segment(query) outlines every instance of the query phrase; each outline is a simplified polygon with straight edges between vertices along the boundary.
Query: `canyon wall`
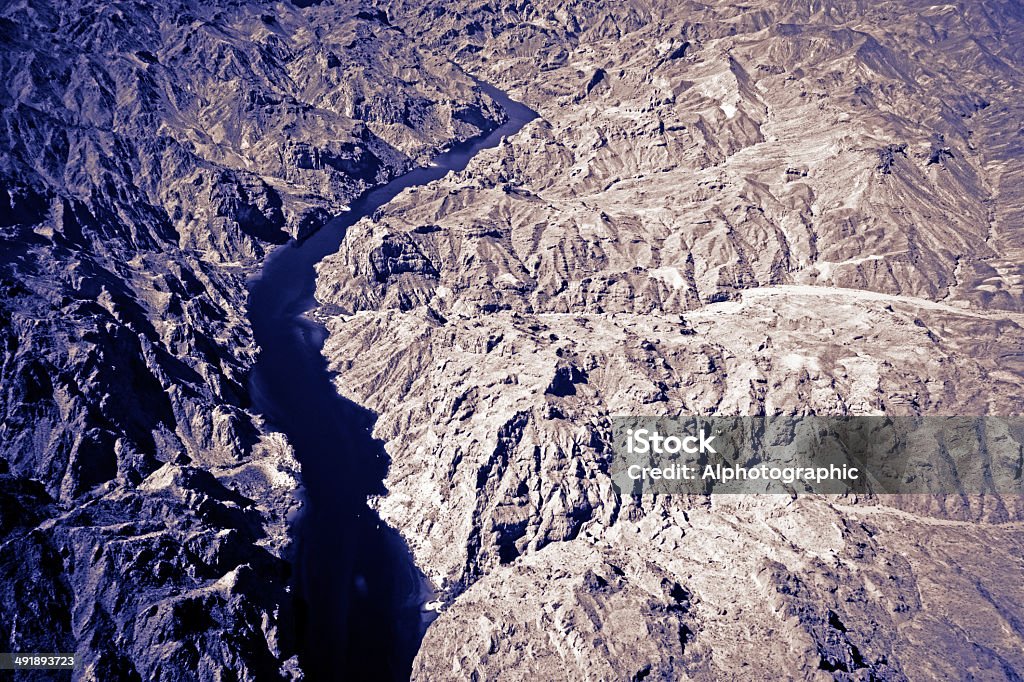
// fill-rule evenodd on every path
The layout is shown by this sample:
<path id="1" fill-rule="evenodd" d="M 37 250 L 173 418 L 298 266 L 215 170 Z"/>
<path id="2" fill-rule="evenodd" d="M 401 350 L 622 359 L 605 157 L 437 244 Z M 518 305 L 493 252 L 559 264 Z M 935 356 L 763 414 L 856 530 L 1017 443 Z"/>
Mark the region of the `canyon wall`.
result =
<path id="1" fill-rule="evenodd" d="M 504 114 L 456 66 L 422 52 L 381 11 L 351 3 L 303 8 L 273 2 L 83 2 L 8 2 L 0 12 L 2 127 L 0 131 L 0 417 L 0 586 L 0 640 L 3 650 L 78 652 L 81 679 L 273 679 L 298 677 L 287 555 L 289 514 L 298 509 L 299 468 L 285 439 L 251 411 L 246 379 L 257 353 L 246 316 L 246 280 L 270 250 L 316 229 L 360 194 L 427 160 L 440 149 L 494 127 Z"/>
<path id="2" fill-rule="evenodd" d="M 331 333 L 326 348 L 340 393 L 380 414 L 374 434 L 385 441 L 393 463 L 377 508 L 404 536 L 445 603 L 416 660 L 417 678 L 552 679 L 954 678 L 970 673 L 1011 680 L 1022 674 L 1021 495 L 964 489 L 961 495 L 865 499 L 784 496 L 619 498 L 609 476 L 612 415 L 767 414 L 1013 415 L 1022 410 L 1021 130 L 1022 13 L 1018 3 L 688 2 L 536 2 L 393 2 L 388 15 L 422 43 L 539 111 L 540 118 L 459 173 L 406 193 L 350 231 L 340 251 L 320 265 L 317 297 Z"/>

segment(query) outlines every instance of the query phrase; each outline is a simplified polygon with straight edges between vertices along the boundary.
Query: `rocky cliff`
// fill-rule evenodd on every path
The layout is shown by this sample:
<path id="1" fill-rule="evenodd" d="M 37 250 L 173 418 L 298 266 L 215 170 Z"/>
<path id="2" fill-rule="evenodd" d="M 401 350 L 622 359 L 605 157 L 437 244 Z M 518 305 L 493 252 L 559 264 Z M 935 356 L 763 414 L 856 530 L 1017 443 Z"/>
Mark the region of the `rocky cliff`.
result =
<path id="1" fill-rule="evenodd" d="M 326 348 L 341 393 L 380 414 L 375 431 L 392 458 L 387 494 L 376 502 L 384 518 L 400 530 L 446 602 L 422 647 L 414 672 L 420 679 L 767 679 L 771 678 L 928 679 L 973 676 L 1015 680 L 1024 673 L 1021 496 L 996 494 L 876 500 L 761 497 L 620 500 L 608 477 L 610 414 L 1020 414 L 1024 392 L 1020 190 L 1024 13 L 1015 2 L 957 2 L 552 3 L 534 2 L 392 2 L 388 15 L 424 45 L 532 106 L 541 117 L 497 149 L 481 154 L 465 172 L 408 192 L 351 229 L 339 253 L 321 263 L 317 295 L 331 333 Z"/>
<path id="2" fill-rule="evenodd" d="M 299 471 L 288 442 L 250 410 L 246 382 L 256 352 L 245 316 L 246 279 L 270 249 L 316 229 L 355 198 L 450 145 L 494 126 L 502 114 L 456 66 L 424 53 L 380 11 L 354 2 L 304 8 L 273 2 L 42 2 L 0 4 L 2 126 L 0 130 L 0 490 L 0 640 L 3 650 L 78 652 L 81 680 L 273 679 L 298 677 L 288 580 L 288 515 L 296 509 Z"/>

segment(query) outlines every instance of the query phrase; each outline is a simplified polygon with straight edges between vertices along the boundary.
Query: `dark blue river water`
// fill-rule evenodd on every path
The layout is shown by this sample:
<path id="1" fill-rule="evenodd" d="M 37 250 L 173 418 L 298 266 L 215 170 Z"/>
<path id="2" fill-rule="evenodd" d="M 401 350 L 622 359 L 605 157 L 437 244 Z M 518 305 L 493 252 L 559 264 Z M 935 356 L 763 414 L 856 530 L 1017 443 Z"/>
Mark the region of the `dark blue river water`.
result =
<path id="1" fill-rule="evenodd" d="M 336 394 L 322 351 L 326 330 L 303 315 L 314 307 L 315 268 L 320 259 L 337 251 L 350 225 L 374 212 L 406 188 L 424 184 L 464 168 L 478 151 L 492 147 L 537 116 L 534 112 L 485 83 L 479 86 L 505 109 L 509 120 L 491 133 L 458 146 L 435 158 L 433 165 L 411 171 L 355 201 L 348 211 L 305 240 L 281 247 L 268 258 L 259 275 L 249 282 L 249 315 L 260 354 L 249 383 L 255 408 L 288 437 L 301 464 L 305 507 L 294 524 L 294 557 L 298 648 L 303 669 L 309 680 L 406 680 L 428 621 L 420 608 L 430 591 L 399 535 L 384 524 L 366 504 L 367 496 L 382 492 L 388 461 L 381 443 L 370 437 L 375 415 Z"/>

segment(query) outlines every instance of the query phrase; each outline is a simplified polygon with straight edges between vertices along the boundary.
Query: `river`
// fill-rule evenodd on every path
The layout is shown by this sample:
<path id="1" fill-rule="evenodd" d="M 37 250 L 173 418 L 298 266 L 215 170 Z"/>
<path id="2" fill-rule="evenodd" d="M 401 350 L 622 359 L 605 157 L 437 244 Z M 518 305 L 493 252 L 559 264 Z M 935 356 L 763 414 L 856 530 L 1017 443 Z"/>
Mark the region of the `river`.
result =
<path id="1" fill-rule="evenodd" d="M 402 539 L 367 506 L 367 496 L 381 493 L 388 460 L 382 444 L 370 437 L 375 415 L 336 394 L 322 349 L 327 330 L 303 314 L 315 308 L 315 264 L 338 250 L 349 226 L 377 210 L 407 188 L 429 183 L 452 171 L 461 171 L 480 150 L 494 147 L 537 115 L 490 85 L 479 86 L 504 108 L 509 120 L 491 133 L 456 146 L 435 158 L 431 166 L 415 169 L 362 196 L 344 213 L 301 242 L 294 241 L 270 254 L 259 274 L 250 281 L 248 315 L 261 353 L 249 380 L 254 409 L 288 437 L 302 466 L 303 510 L 293 524 L 297 632 L 300 660 L 308 680 L 406 680 L 428 621 L 421 609 L 429 589 Z"/>

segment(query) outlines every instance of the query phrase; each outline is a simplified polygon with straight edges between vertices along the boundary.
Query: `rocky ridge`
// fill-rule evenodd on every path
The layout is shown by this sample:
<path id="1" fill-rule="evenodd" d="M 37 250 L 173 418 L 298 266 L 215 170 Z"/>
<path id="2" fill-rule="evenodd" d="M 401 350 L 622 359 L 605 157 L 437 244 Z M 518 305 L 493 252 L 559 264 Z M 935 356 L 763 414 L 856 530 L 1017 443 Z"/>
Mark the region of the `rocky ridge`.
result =
<path id="1" fill-rule="evenodd" d="M 272 248 L 314 230 L 367 189 L 383 183 L 447 146 L 492 127 L 502 114 L 452 63 L 422 54 L 381 11 L 351 3 L 303 8 L 272 2 L 106 3 L 8 2 L 0 10 L 2 129 L 0 216 L 0 530 L 1 640 L 5 651 L 76 651 L 81 659 L 80 679 L 273 679 L 298 677 L 286 558 L 289 514 L 297 508 L 299 467 L 286 440 L 249 409 L 246 379 L 256 353 L 245 314 L 246 278 Z"/>
<path id="2" fill-rule="evenodd" d="M 929 679 L 973 672 L 1007 680 L 1021 675 L 1021 496 L 996 494 L 873 500 L 742 498 L 619 500 L 608 479 L 608 416 L 616 414 L 1020 414 L 1022 328 L 1018 177 L 1020 169 L 1021 12 L 1014 3 L 807 3 L 782 1 L 750 4 L 644 3 L 391 3 L 388 15 L 430 47 L 535 108 L 542 117 L 458 174 L 404 193 L 375 216 L 352 227 L 339 253 L 321 264 L 317 295 L 331 335 L 325 348 L 342 394 L 380 414 L 375 431 L 393 459 L 379 510 L 402 534 L 445 598 L 445 610 L 428 632 L 414 671 L 419 678 L 517 675 L 524 679 L 752 679 L 788 671 L 793 678 Z"/>

